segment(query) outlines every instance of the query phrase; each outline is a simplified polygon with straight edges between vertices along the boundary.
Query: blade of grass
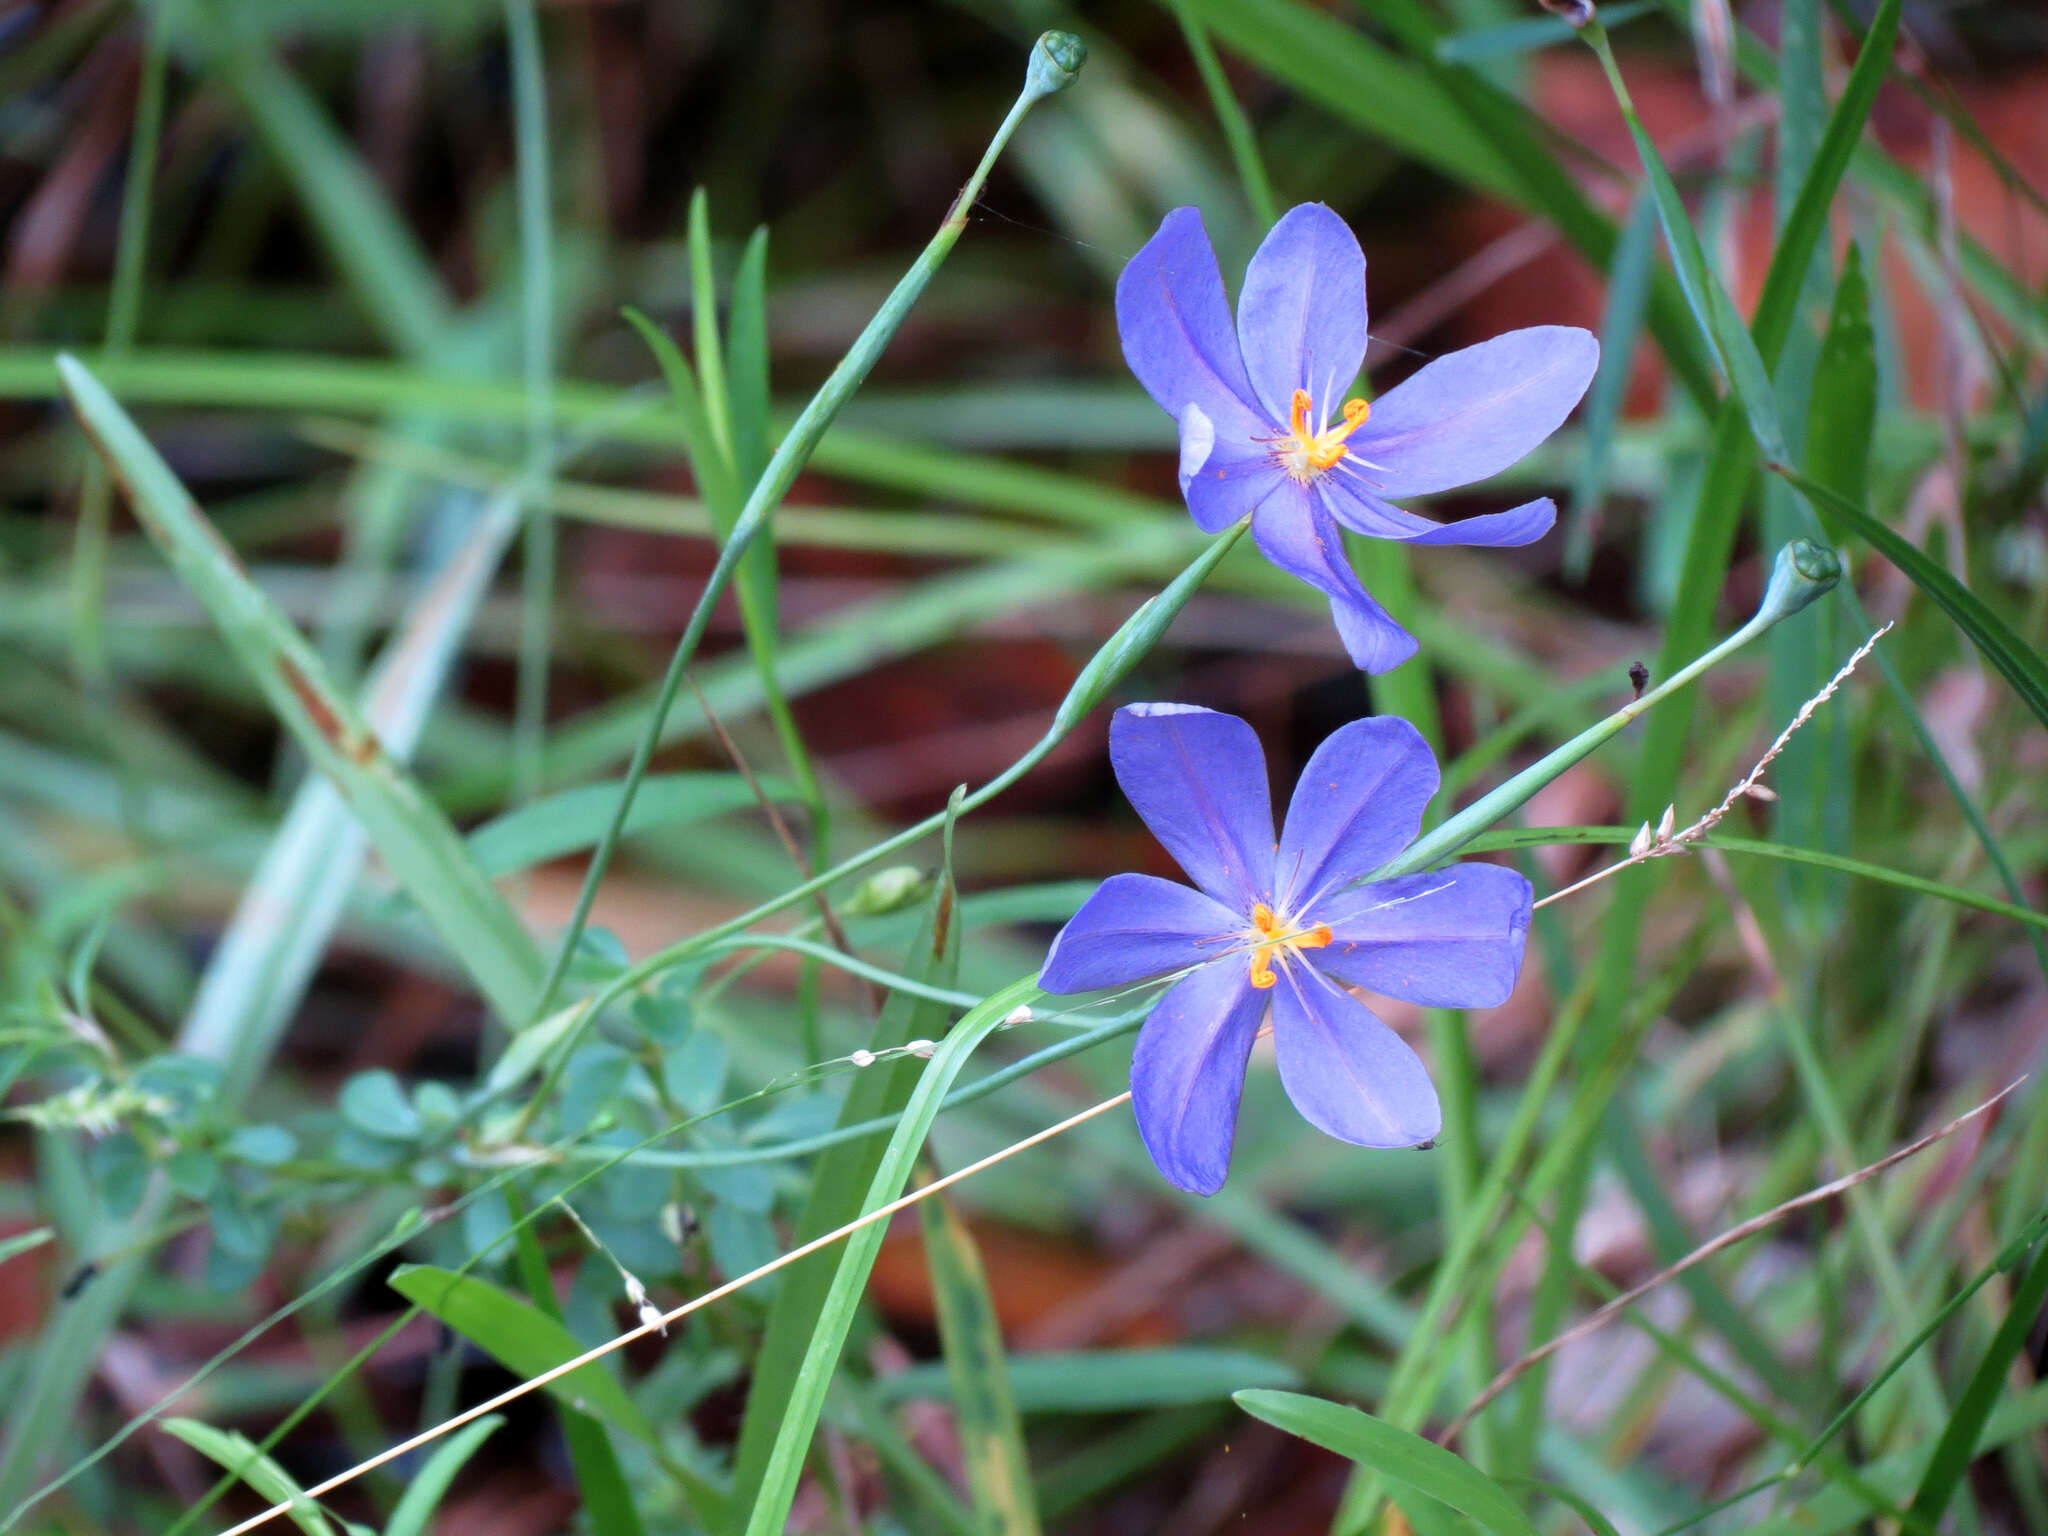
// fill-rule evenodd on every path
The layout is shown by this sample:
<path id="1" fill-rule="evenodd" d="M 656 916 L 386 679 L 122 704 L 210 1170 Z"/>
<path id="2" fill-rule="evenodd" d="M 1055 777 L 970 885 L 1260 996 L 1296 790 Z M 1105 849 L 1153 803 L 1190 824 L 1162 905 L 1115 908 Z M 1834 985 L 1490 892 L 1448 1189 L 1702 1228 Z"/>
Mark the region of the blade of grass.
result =
<path id="1" fill-rule="evenodd" d="M 80 365 L 69 358 L 60 363 L 73 404 L 126 491 L 133 510 L 216 622 L 278 716 L 321 769 L 342 791 L 379 853 L 504 1019 L 525 1023 L 544 969 L 538 950 L 503 899 L 475 867 L 454 828 L 395 760 L 353 706 L 336 694 L 306 640 L 254 586 L 159 455 L 102 386 Z"/>
<path id="2" fill-rule="evenodd" d="M 2048 662 L 1980 599 L 1936 561 L 1859 506 L 1828 487 L 1780 462 L 1767 466 L 1825 510 L 1827 521 L 1860 537 L 1904 573 L 1943 610 L 1990 664 L 2001 674 L 2037 720 L 2048 726 Z"/>
<path id="3" fill-rule="evenodd" d="M 920 1074 L 920 1062 L 900 1049 L 912 1039 L 942 1036 L 951 1010 L 897 991 L 884 1006 L 865 1047 L 878 1059 L 854 1077 L 843 1102 L 835 1130 L 852 1144 L 817 1165 L 794 1236 L 804 1242 L 854 1219 L 888 1149 L 880 1132 L 894 1129 L 910 1100 Z M 791 1266 L 782 1276 L 752 1368 L 749 1395 L 734 1454 L 733 1497 L 728 1525 L 736 1526 L 758 1495 L 779 1426 L 781 1408 L 800 1370 L 837 1270 L 833 1258 L 823 1253 Z M 923 982 L 942 968 L 944 955 L 958 952 L 953 889 L 943 882 L 934 892 L 904 962 L 904 973 Z M 859 1140 L 847 1134 L 864 1125 L 870 1128 Z"/>
<path id="4" fill-rule="evenodd" d="M 547 483 L 553 456 L 554 294 L 551 184 L 545 72 L 536 0 L 505 0 L 514 113 L 524 380 L 527 399 L 527 472 L 535 491 L 527 504 L 514 724 L 515 800 L 530 800 L 539 790 L 547 712 L 557 554 L 557 539 Z"/>
<path id="5" fill-rule="evenodd" d="M 103 357 L 118 358 L 134 345 L 146 279 L 152 194 L 155 183 L 168 59 L 167 30 L 158 11 L 143 11 L 144 48 L 128 166 L 123 185 L 114 274 L 110 285 Z M 71 570 L 76 666 L 80 677 L 97 684 L 106 681 L 104 615 L 112 485 L 97 455 L 86 456 Z"/>
<path id="6" fill-rule="evenodd" d="M 1020 1415 L 984 1266 L 972 1233 L 953 1204 L 942 1196 L 920 1206 L 925 1250 L 968 1479 L 983 1530 L 1006 1536 L 1035 1536 L 1039 1529 Z"/>
<path id="7" fill-rule="evenodd" d="M 870 1223 L 847 1238 L 788 1394 L 775 1402 L 776 1430 L 744 1522 L 747 1536 L 776 1536 L 783 1530 L 822 1404 L 885 1233 L 880 1223 Z M 974 1050 L 1017 1008 L 1035 1006 L 1043 996 L 1027 979 L 1007 987 L 961 1018 L 935 1052 L 919 1079 L 871 1179 L 860 1213 L 865 1216 L 892 1203 L 904 1189 L 946 1093 Z"/>

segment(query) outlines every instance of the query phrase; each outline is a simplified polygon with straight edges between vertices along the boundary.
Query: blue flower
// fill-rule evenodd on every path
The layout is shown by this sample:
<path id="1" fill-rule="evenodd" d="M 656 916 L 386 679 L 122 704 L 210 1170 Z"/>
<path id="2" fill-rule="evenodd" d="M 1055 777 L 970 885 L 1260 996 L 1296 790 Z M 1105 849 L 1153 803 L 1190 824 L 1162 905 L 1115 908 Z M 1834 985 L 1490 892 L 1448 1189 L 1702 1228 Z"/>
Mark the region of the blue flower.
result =
<path id="1" fill-rule="evenodd" d="M 1424 1006 L 1486 1007 L 1507 999 L 1519 971 L 1531 908 L 1530 884 L 1515 871 L 1479 862 L 1357 885 L 1411 842 L 1440 783 L 1436 761 L 1415 727 L 1396 717 L 1367 718 L 1339 728 L 1318 747 L 1301 775 L 1276 843 L 1263 753 L 1251 728 L 1236 716 L 1180 704 L 1140 704 L 1117 710 L 1109 733 L 1112 764 L 1125 795 L 1196 887 L 1138 874 L 1117 875 L 1100 886 L 1058 935 L 1042 969 L 1039 986 L 1055 995 L 1114 988 L 1181 972 L 1138 1034 L 1131 1079 L 1136 1122 L 1156 1165 L 1174 1186 L 1207 1195 L 1225 1182 L 1248 1055 L 1269 1009 L 1282 1085 L 1306 1119 L 1335 1138 L 1371 1148 L 1413 1146 L 1433 1139 L 1442 1122 L 1437 1096 L 1417 1055 L 1345 987 L 1354 986 Z"/>
<path id="2" fill-rule="evenodd" d="M 1337 405 L 1360 371 L 1367 344 L 1365 261 L 1354 235 L 1329 207 L 1305 203 L 1280 218 L 1249 263 L 1233 325 L 1218 265 L 1198 211 L 1178 208 L 1125 267 L 1116 289 L 1119 327 L 1127 363 L 1151 396 L 1180 425 L 1180 485 L 1196 524 L 1213 533 L 1250 514 L 1254 539 L 1270 561 L 1329 596 L 1337 628 L 1355 664 L 1369 672 L 1385 672 L 1413 655 L 1417 642 L 1366 594 L 1344 555 L 1339 524 L 1365 535 L 1415 544 L 1522 545 L 1541 537 L 1555 521 L 1555 506 L 1548 498 L 1452 524 L 1439 524 L 1391 506 L 1388 500 L 1430 495 L 1489 477 L 1519 460 L 1555 431 L 1582 397 L 1598 365 L 1598 342 L 1585 330 L 1551 325 L 1518 330 L 1436 359 L 1374 404 L 1355 397 Z"/>

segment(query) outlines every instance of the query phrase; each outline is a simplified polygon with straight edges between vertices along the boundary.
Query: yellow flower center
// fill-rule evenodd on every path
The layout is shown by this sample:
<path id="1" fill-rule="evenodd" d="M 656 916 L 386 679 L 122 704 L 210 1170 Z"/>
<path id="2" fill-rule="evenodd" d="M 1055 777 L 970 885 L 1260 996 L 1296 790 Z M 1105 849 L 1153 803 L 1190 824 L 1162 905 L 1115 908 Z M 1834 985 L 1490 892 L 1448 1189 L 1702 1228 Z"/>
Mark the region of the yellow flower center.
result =
<path id="1" fill-rule="evenodd" d="M 1254 905 L 1246 937 L 1251 943 L 1250 982 L 1257 989 L 1271 989 L 1278 979 L 1272 964 L 1276 957 L 1284 961 L 1294 951 L 1325 947 L 1334 941 L 1329 925 L 1319 923 L 1307 928 L 1296 928 L 1287 918 L 1275 914 L 1272 908 L 1262 902 Z"/>
<path id="2" fill-rule="evenodd" d="M 1370 404 L 1357 396 L 1344 403 L 1341 422 L 1320 431 L 1311 430 L 1312 397 L 1306 389 L 1297 389 L 1292 393 L 1289 431 L 1271 440 L 1273 456 L 1293 479 L 1306 484 L 1335 466 L 1348 455 L 1347 439 L 1369 420 Z"/>

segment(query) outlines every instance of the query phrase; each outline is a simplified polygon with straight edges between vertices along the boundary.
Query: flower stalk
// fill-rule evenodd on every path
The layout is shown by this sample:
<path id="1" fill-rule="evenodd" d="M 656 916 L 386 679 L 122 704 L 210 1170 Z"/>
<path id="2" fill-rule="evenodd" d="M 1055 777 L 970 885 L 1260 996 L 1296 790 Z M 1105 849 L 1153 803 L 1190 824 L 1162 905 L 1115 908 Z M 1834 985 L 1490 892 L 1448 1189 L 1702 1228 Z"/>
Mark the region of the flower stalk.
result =
<path id="1" fill-rule="evenodd" d="M 1417 840 L 1372 876 L 1381 880 L 1426 869 L 1448 856 L 1522 806 L 1539 790 L 1615 736 L 1661 700 L 1671 696 L 1723 660 L 1832 589 L 1841 576 L 1840 560 L 1829 547 L 1801 539 L 1780 549 L 1767 590 L 1756 612 L 1747 623 L 1676 673 L 1550 753 Z"/>
<path id="2" fill-rule="evenodd" d="M 1034 43 L 1023 88 L 936 233 L 792 425 L 747 498 L 679 639 L 626 774 L 612 821 L 592 855 L 570 919 L 534 1007 L 523 1022 L 529 1025 L 547 1016 L 590 916 L 591 909 L 684 677 L 702 639 L 713 608 L 732 579 L 741 560 L 847 400 L 861 384 L 965 229 L 967 216 L 996 161 L 1028 111 L 1039 101 L 1068 87 L 1086 59 L 1085 46 L 1072 34 L 1049 30 Z"/>

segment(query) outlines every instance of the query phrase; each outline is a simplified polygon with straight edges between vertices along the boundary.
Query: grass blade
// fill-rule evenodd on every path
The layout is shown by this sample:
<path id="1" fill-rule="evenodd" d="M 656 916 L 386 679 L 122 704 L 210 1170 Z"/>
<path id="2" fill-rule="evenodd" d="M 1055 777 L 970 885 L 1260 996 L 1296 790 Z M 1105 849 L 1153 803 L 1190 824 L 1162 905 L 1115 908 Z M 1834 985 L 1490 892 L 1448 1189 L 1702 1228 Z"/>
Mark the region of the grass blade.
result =
<path id="1" fill-rule="evenodd" d="M 808 1448 L 833 1374 L 884 1235 L 882 1223 L 871 1223 L 847 1238 L 788 1396 L 773 1403 L 779 1421 L 745 1525 L 746 1536 L 778 1536 L 785 1526 Z M 1019 1006 L 1031 1006 L 1042 996 L 1028 978 L 1008 986 L 962 1017 L 938 1048 L 921 1075 L 884 1152 L 861 1209 L 863 1214 L 887 1205 L 902 1193 L 948 1089 L 975 1049 Z"/>
<path id="2" fill-rule="evenodd" d="M 209 613 L 270 704 L 322 772 L 337 785 L 384 860 L 503 1018 L 516 1026 L 526 1022 L 544 970 L 538 949 L 500 895 L 475 867 L 455 830 L 354 708 L 336 693 L 307 641 L 255 586 L 162 459 L 107 391 L 74 359 L 58 364 L 75 407 L 146 529 Z"/>
<path id="3" fill-rule="evenodd" d="M 1459 1510 L 1498 1536 L 1536 1536 L 1534 1525 L 1503 1489 L 1453 1452 L 1356 1409 L 1300 1394 L 1256 1389 L 1236 1393 L 1233 1398 L 1246 1413 L 1375 1471 L 1390 1480 Z"/>
<path id="4" fill-rule="evenodd" d="M 1909 577 L 1915 585 L 1940 607 L 2007 681 L 2041 724 L 2048 725 L 2048 661 L 1940 564 L 1878 519 L 1826 486 L 1780 463 L 1768 466 L 1809 497 L 1837 525 L 1857 535 Z"/>
<path id="5" fill-rule="evenodd" d="M 951 1200 L 942 1195 L 920 1205 L 923 1240 L 970 1489 L 985 1530 L 1004 1536 L 1035 1536 L 1039 1529 L 1020 1414 L 1012 1387 L 1004 1344 L 981 1255 L 972 1233 Z"/>

